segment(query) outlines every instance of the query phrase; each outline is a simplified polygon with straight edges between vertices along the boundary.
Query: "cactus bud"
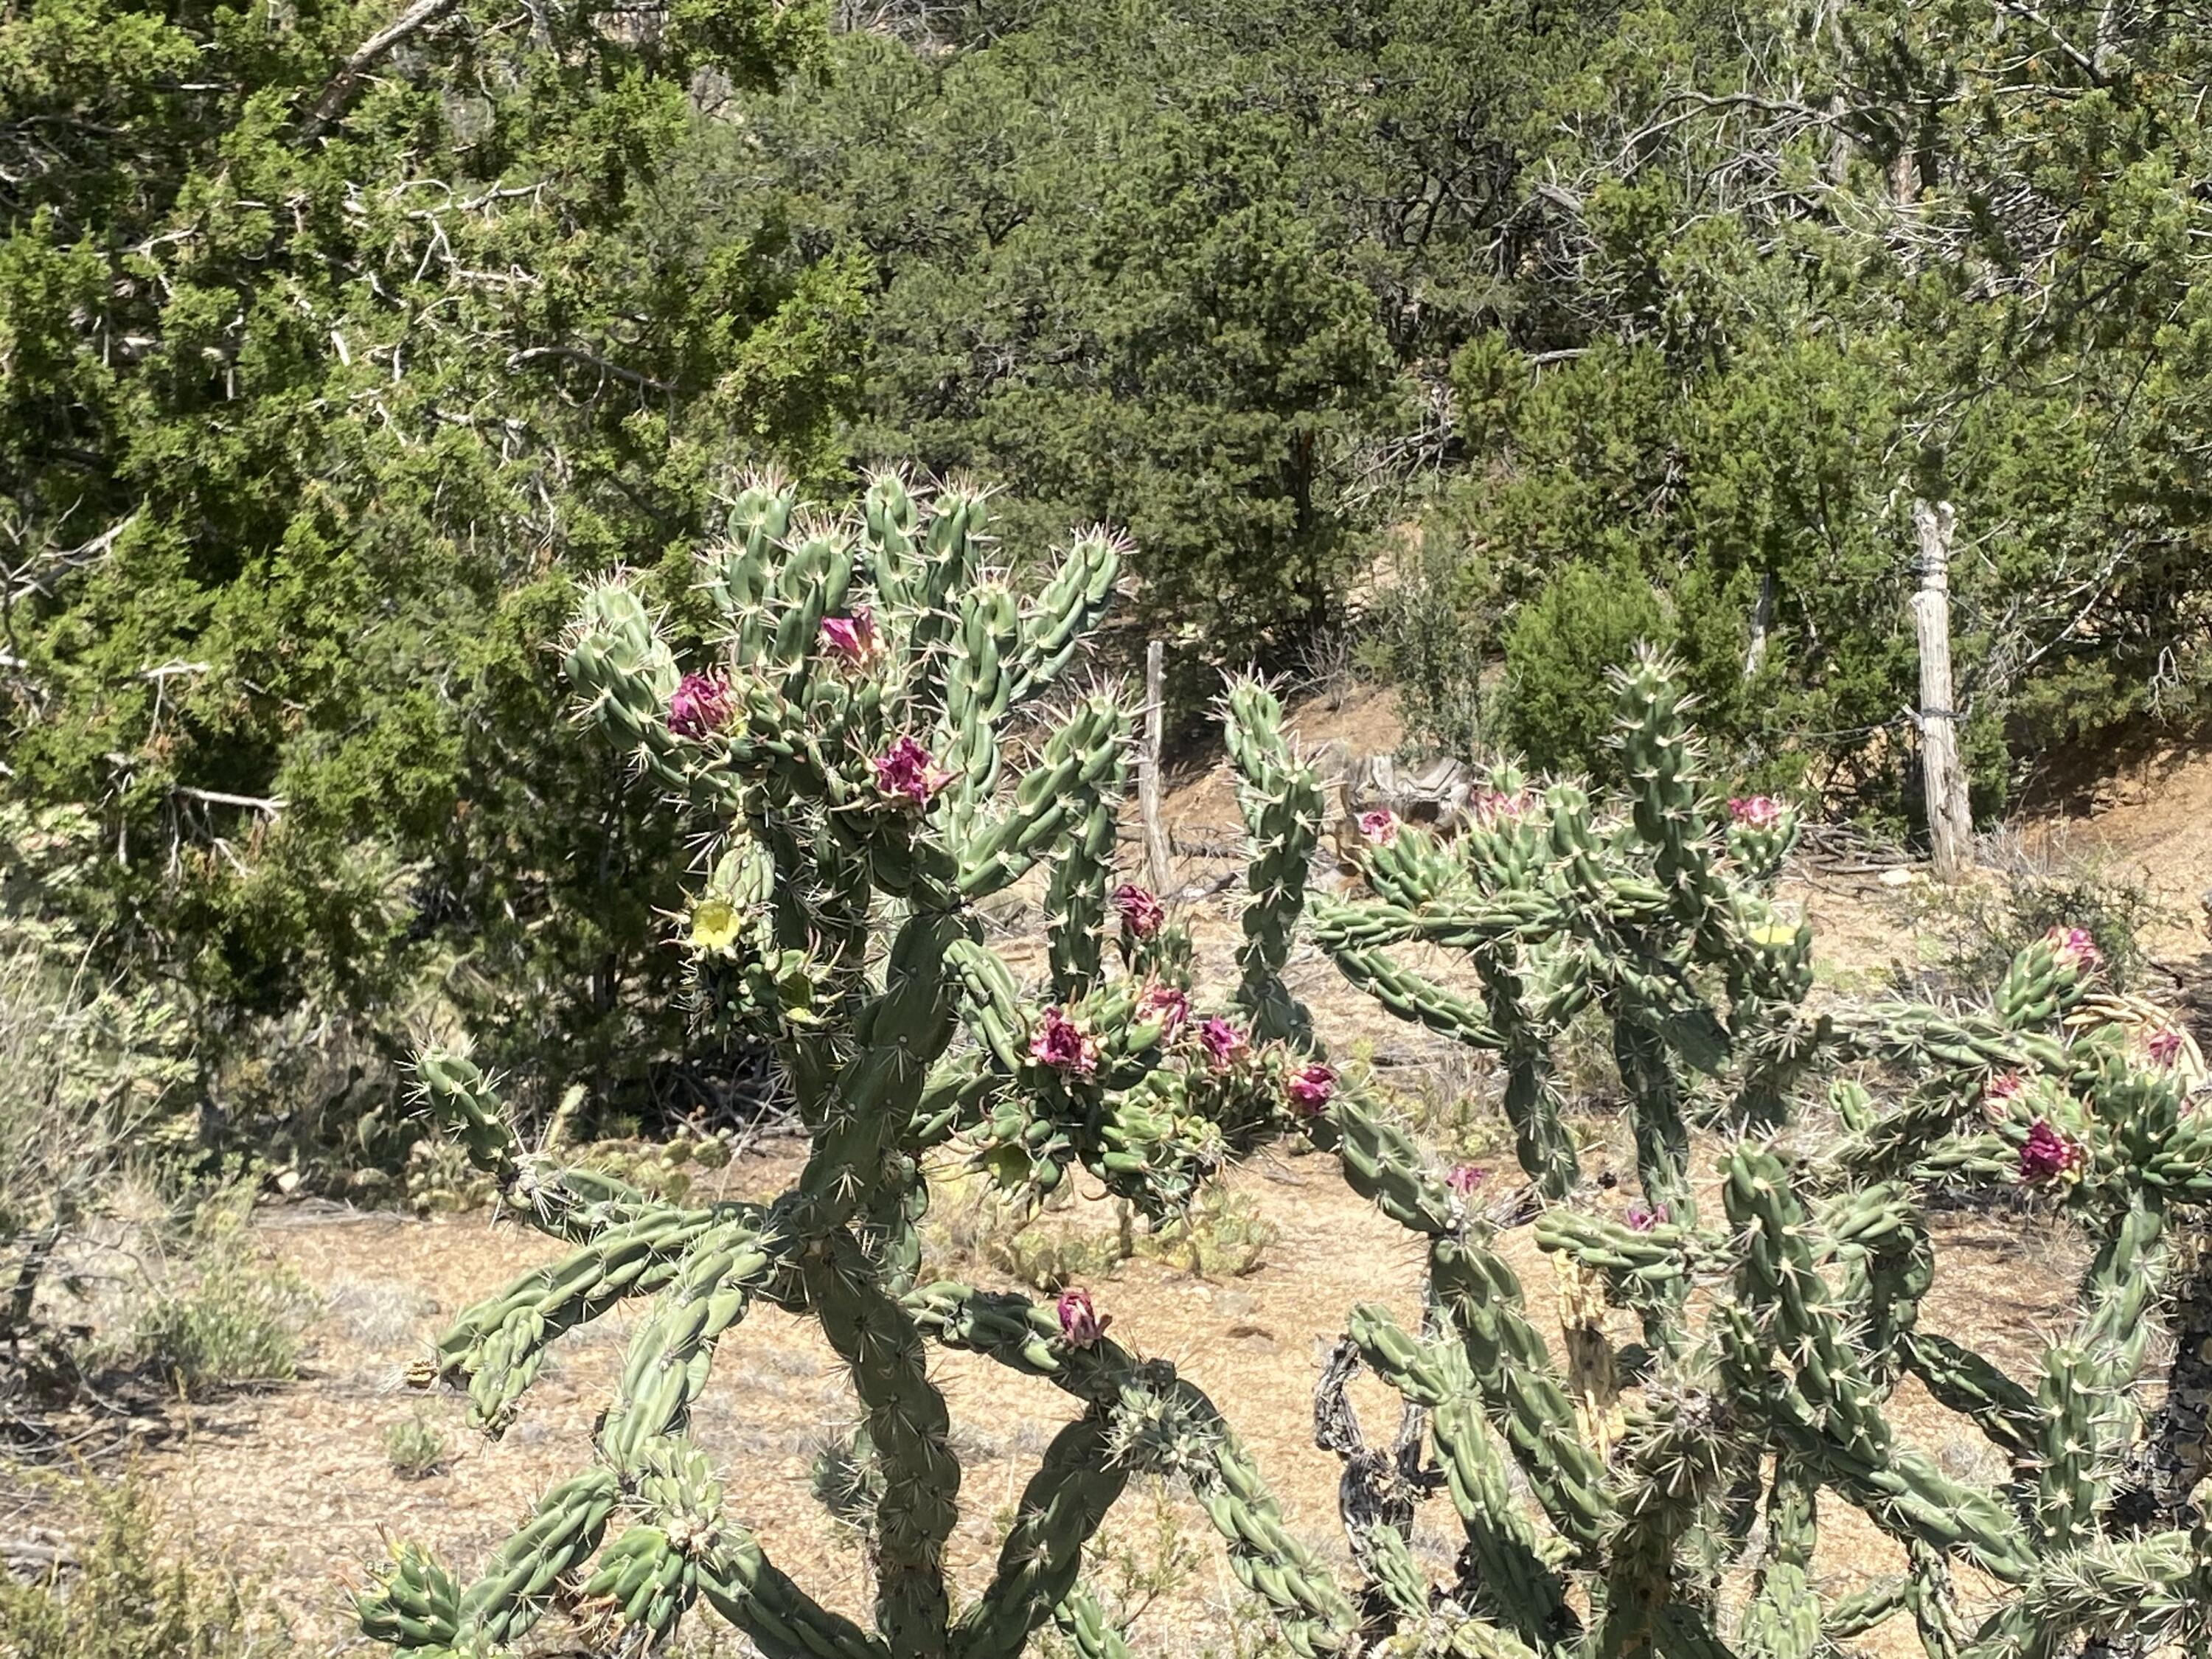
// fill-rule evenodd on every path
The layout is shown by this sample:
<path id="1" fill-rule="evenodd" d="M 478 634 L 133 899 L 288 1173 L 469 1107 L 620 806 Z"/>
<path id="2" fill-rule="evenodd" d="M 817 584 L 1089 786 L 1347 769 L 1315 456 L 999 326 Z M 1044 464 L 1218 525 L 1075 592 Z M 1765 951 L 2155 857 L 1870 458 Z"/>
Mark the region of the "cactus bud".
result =
<path id="1" fill-rule="evenodd" d="M 2094 971 L 2100 963 L 2100 954 L 2087 930 L 2076 927 L 2054 927 L 2045 935 L 2045 940 L 2060 963 L 2083 975 Z"/>
<path id="2" fill-rule="evenodd" d="M 926 806 L 930 799 L 954 775 L 933 765 L 930 753 L 911 736 L 902 736 L 882 755 L 872 760 L 878 790 L 887 796 L 900 799 L 916 808 Z"/>
<path id="3" fill-rule="evenodd" d="M 1138 1020 L 1160 1025 L 1163 1039 L 1171 1039 L 1190 1017 L 1188 994 L 1177 987 L 1157 981 L 1146 985 L 1134 1006 Z"/>
<path id="4" fill-rule="evenodd" d="M 687 672 L 682 678 L 668 701 L 667 726 L 675 735 L 697 739 L 719 728 L 727 721 L 732 709 L 731 689 L 726 680 L 716 676 Z"/>
<path id="5" fill-rule="evenodd" d="M 1313 1116 L 1323 1111 L 1334 1096 L 1337 1079 L 1334 1071 L 1325 1065 L 1314 1062 L 1292 1073 L 1288 1082 L 1287 1091 L 1291 1106 L 1300 1115 Z"/>
<path id="6" fill-rule="evenodd" d="M 1154 938 L 1164 922 L 1164 910 L 1156 896 L 1136 884 L 1124 883 L 1115 889 L 1110 899 L 1126 932 L 1139 941 Z"/>
<path id="7" fill-rule="evenodd" d="M 1769 796 L 1761 794 L 1747 797 L 1737 797 L 1729 799 L 1728 809 L 1734 822 L 1753 829 L 1762 830 L 1771 828 L 1779 821 L 1782 812 L 1781 805 Z"/>
<path id="8" fill-rule="evenodd" d="M 1668 1220 L 1667 1206 L 1647 1206 L 1640 1202 L 1631 1204 L 1624 1217 L 1626 1224 L 1632 1231 L 1640 1233 L 1648 1233 Z"/>
<path id="9" fill-rule="evenodd" d="M 868 606 L 857 605 L 849 617 L 824 617 L 820 625 L 820 635 L 826 650 L 842 665 L 853 667 L 866 666 L 879 654 L 883 644 Z"/>
<path id="10" fill-rule="evenodd" d="M 1095 1072 L 1098 1054 L 1096 1042 L 1057 1006 L 1047 1008 L 1030 1039 L 1030 1052 L 1032 1058 L 1050 1067 L 1074 1076 L 1089 1077 Z"/>
<path id="11" fill-rule="evenodd" d="M 2026 1081 L 2018 1072 L 2005 1072 L 1993 1077 L 1984 1090 L 1983 1104 L 1985 1115 L 1993 1119 L 2001 1119 L 2007 1115 L 2012 1103 L 2021 1097 L 2026 1088 Z"/>
<path id="12" fill-rule="evenodd" d="M 1362 839 L 1373 845 L 1388 847 L 1395 841 L 1401 823 L 1394 812 L 1378 808 L 1359 815 L 1356 823 Z"/>
<path id="13" fill-rule="evenodd" d="M 2170 1067 L 2174 1065 L 2183 1048 L 2183 1037 L 2180 1030 L 2168 1028 L 2160 1030 L 2151 1036 L 2147 1045 L 2148 1054 L 2154 1063 L 2162 1067 Z"/>
<path id="14" fill-rule="evenodd" d="M 1249 1042 L 1245 1034 L 1221 1017 L 1212 1017 L 1200 1022 L 1198 1028 L 1199 1041 L 1206 1054 L 1210 1067 L 1218 1072 L 1231 1069 L 1249 1050 Z"/>
<path id="15" fill-rule="evenodd" d="M 1489 1171 L 1485 1167 L 1470 1164 L 1462 1164 L 1452 1166 L 1445 1178 L 1447 1187 L 1454 1193 L 1462 1198 L 1471 1195 L 1488 1179 Z"/>
<path id="16" fill-rule="evenodd" d="M 2019 1177 L 2023 1184 L 2039 1186 L 2076 1178 L 2087 1156 L 2080 1145 L 2069 1137 L 2052 1128 L 2046 1120 L 2038 1118 L 2032 1126 L 2019 1154 Z"/>
<path id="17" fill-rule="evenodd" d="M 1087 1348 L 1095 1346 L 1111 1322 L 1111 1316 L 1101 1316 L 1096 1313 L 1090 1293 L 1082 1288 L 1071 1288 L 1060 1293 L 1056 1304 L 1058 1318 L 1063 1336 L 1074 1347 Z"/>

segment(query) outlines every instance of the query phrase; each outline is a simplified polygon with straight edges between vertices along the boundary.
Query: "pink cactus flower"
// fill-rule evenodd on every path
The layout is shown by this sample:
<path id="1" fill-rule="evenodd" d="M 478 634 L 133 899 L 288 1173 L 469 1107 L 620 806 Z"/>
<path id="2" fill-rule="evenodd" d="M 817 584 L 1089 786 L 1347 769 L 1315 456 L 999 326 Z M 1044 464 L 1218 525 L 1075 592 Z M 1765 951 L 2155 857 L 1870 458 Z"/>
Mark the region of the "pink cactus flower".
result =
<path id="1" fill-rule="evenodd" d="M 1089 1077 L 1095 1072 L 1097 1058 L 1097 1042 L 1057 1006 L 1046 1008 L 1030 1039 L 1030 1055 L 1041 1063 L 1073 1076 Z"/>
<path id="2" fill-rule="evenodd" d="M 1055 1307 L 1063 1338 L 1073 1346 L 1086 1349 L 1096 1345 L 1111 1322 L 1111 1316 L 1100 1316 L 1095 1310 L 1090 1293 L 1080 1288 L 1071 1288 L 1060 1293 Z"/>
<path id="3" fill-rule="evenodd" d="M 1152 939 L 1164 923 L 1164 909 L 1157 897 L 1144 887 L 1127 882 L 1117 887 L 1111 896 L 1111 902 L 1121 919 L 1122 926 L 1132 937 L 1140 940 Z"/>
<path id="4" fill-rule="evenodd" d="M 1325 1109 L 1335 1092 L 1337 1077 L 1333 1068 L 1316 1063 L 1308 1065 L 1291 1074 L 1287 1085 L 1287 1093 L 1292 1107 L 1301 1116 L 1314 1116 Z"/>
<path id="5" fill-rule="evenodd" d="M 1668 1220 L 1668 1211 L 1664 1205 L 1649 1207 L 1639 1202 L 1632 1204 L 1628 1208 L 1624 1218 L 1626 1224 L 1632 1231 L 1640 1233 L 1648 1233 Z"/>
<path id="6" fill-rule="evenodd" d="M 1399 832 L 1401 823 L 1394 812 L 1379 809 L 1360 814 L 1356 825 L 1362 838 L 1371 845 L 1387 847 L 1394 842 Z"/>
<path id="7" fill-rule="evenodd" d="M 1200 1043 L 1206 1052 L 1210 1067 L 1216 1072 L 1229 1070 L 1250 1051 L 1249 1038 L 1224 1018 L 1211 1017 L 1200 1022 L 1197 1028 Z"/>
<path id="8" fill-rule="evenodd" d="M 2025 1079 L 2017 1072 L 2005 1072 L 1992 1078 L 1984 1091 L 1984 1103 L 1996 1109 L 2021 1096 L 2026 1087 Z"/>
<path id="9" fill-rule="evenodd" d="M 1171 1039 L 1189 1018 L 1189 1004 L 1188 995 L 1177 987 L 1155 981 L 1146 985 L 1137 999 L 1135 1011 L 1139 1020 L 1159 1024 L 1164 1038 Z"/>
<path id="10" fill-rule="evenodd" d="M 1527 812 L 1531 804 L 1531 798 L 1526 790 L 1509 792 L 1486 789 L 1474 797 L 1472 805 L 1476 822 L 1486 827 L 1516 821 Z"/>
<path id="11" fill-rule="evenodd" d="M 2100 955 L 2087 930 L 2078 927 L 2054 927 L 2045 935 L 2045 940 L 2061 963 L 2085 974 L 2094 971 L 2100 961 Z"/>
<path id="12" fill-rule="evenodd" d="M 2039 1186 L 2065 1180 L 2080 1170 L 2086 1161 L 2086 1153 L 2080 1145 L 2052 1127 L 2047 1121 L 2039 1118 L 2033 1122 L 2019 1154 L 2019 1179 L 2025 1184 Z"/>
<path id="13" fill-rule="evenodd" d="M 1462 1164 L 1452 1166 L 1445 1176 L 1446 1186 L 1455 1194 L 1463 1198 L 1469 1196 L 1486 1182 L 1490 1172 L 1485 1167 L 1470 1164 Z"/>
<path id="14" fill-rule="evenodd" d="M 2147 1046 L 2149 1055 L 2154 1063 L 2163 1067 L 2171 1067 L 2180 1055 L 2183 1047 L 2183 1035 L 2179 1030 L 2163 1029 L 2150 1036 Z"/>
<path id="15" fill-rule="evenodd" d="M 667 725 L 671 732 L 678 736 L 698 739 L 725 725 L 732 711 L 731 686 L 719 676 L 689 673 L 684 675 L 668 702 Z"/>
<path id="16" fill-rule="evenodd" d="M 881 649 L 881 641 L 870 610 L 865 606 L 855 606 L 850 617 L 823 617 L 820 626 L 821 639 L 830 653 L 848 666 L 861 666 L 874 659 Z"/>
<path id="17" fill-rule="evenodd" d="M 1755 830 L 1763 830 L 1771 827 L 1781 818 L 1783 810 L 1782 805 L 1768 795 L 1732 798 L 1727 805 L 1733 821 Z"/>
<path id="18" fill-rule="evenodd" d="M 933 765 L 929 752 L 911 736 L 902 736 L 881 756 L 872 761 L 878 789 L 886 795 L 900 799 L 918 808 L 925 805 L 953 775 Z"/>

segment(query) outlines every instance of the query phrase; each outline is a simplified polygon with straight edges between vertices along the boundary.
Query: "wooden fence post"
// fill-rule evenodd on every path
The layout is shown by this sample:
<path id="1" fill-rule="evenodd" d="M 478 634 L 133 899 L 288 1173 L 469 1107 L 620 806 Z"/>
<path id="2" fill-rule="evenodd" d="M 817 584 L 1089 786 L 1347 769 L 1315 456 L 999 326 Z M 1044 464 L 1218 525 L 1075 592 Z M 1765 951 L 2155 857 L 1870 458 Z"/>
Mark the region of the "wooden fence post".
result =
<path id="1" fill-rule="evenodd" d="M 1171 878 L 1170 842 L 1162 820 L 1161 763 L 1164 738 L 1164 643 L 1158 639 L 1148 643 L 1146 673 L 1146 733 L 1139 757 L 1139 803 L 1146 851 L 1149 879 L 1154 893 L 1165 896 Z"/>
<path id="2" fill-rule="evenodd" d="M 1960 757 L 1951 670 L 1947 565 L 1956 519 L 1951 503 L 1915 501 L 1913 516 L 1918 545 L 1918 586 L 1912 600 L 1918 654 L 1920 707 L 1917 716 L 1923 753 L 1924 800 L 1931 841 L 1931 861 L 1936 879 L 1947 883 L 1956 880 L 1971 859 L 1972 830 L 1965 777 Z"/>

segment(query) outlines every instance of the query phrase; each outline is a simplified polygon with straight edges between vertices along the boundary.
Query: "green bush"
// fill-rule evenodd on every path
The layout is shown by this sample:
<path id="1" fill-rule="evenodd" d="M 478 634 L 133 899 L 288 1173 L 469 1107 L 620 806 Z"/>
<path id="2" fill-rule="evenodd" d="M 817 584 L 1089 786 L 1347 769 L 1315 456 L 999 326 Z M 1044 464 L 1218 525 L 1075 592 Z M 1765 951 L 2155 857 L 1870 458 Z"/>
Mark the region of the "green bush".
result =
<path id="1" fill-rule="evenodd" d="M 1589 693 L 1593 668 L 1628 662 L 1639 643 L 1662 648 L 1672 642 L 1668 617 L 1647 580 L 1625 559 L 1601 565 L 1577 560 L 1559 571 L 1518 616 L 1505 637 L 1505 727 L 1510 744 L 1540 769 L 1591 770 L 1595 776 L 1609 777 L 1613 771 L 1606 740 L 1612 733 L 1613 715 L 1605 702 Z"/>
<path id="2" fill-rule="evenodd" d="M 98 1526 L 70 1570 L 25 1584 L 0 1573 L 0 1652 L 10 1659 L 266 1659 L 290 1650 L 283 1624 L 229 1574 L 166 1554 L 143 1485 L 134 1477 L 113 1482 L 87 1481 Z"/>
<path id="3" fill-rule="evenodd" d="M 180 1257 L 170 1268 L 150 1273 L 127 1338 L 125 1358 L 158 1371 L 186 1395 L 291 1380 L 296 1375 L 301 1334 L 319 1310 L 319 1300 L 306 1282 L 288 1265 L 268 1259 L 255 1244 L 250 1231 L 251 1188 L 240 1182 L 202 1200 L 193 1215 Z"/>
<path id="4" fill-rule="evenodd" d="M 388 1425 L 384 1437 L 386 1455 L 393 1472 L 406 1480 L 420 1480 L 441 1471 L 447 1465 L 451 1449 L 444 1434 L 418 1411 Z"/>

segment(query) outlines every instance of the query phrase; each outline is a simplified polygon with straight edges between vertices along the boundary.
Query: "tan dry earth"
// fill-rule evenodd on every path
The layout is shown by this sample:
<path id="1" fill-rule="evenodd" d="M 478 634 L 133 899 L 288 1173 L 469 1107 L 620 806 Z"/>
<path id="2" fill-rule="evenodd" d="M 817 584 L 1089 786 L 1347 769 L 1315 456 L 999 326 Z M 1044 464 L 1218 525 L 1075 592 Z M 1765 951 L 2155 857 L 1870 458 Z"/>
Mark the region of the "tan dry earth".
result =
<path id="1" fill-rule="evenodd" d="M 144 1469 L 192 1546 L 220 1553 L 284 1604 L 308 1653 L 356 1648 L 341 1595 L 392 1537 L 420 1540 L 465 1571 L 521 1519 L 544 1487 L 581 1465 L 634 1315 L 613 1316 L 563 1340 L 504 1440 L 489 1443 L 468 1433 L 455 1401 L 418 1401 L 399 1375 L 455 1310 L 556 1249 L 524 1229 L 475 1218 L 428 1220 L 291 1208 L 270 1212 L 261 1237 L 325 1297 L 299 1384 L 184 1411 L 185 1432 L 145 1455 Z M 1231 1177 L 1281 1232 L 1258 1272 L 1225 1283 L 1204 1283 L 1152 1261 L 1134 1261 L 1093 1288 L 1119 1339 L 1175 1363 L 1210 1392 L 1256 1455 L 1297 1535 L 1339 1567 L 1349 1559 L 1334 1516 L 1338 1464 L 1312 1445 L 1310 1397 L 1319 1359 L 1354 1303 L 1379 1300 L 1413 1321 L 1420 1257 L 1412 1240 L 1349 1193 L 1326 1158 L 1274 1153 Z M 696 1428 L 722 1473 L 735 1516 L 758 1531 L 773 1560 L 830 1605 L 864 1617 L 870 1591 L 860 1555 L 807 1492 L 807 1468 L 818 1442 L 854 1418 L 849 1388 L 811 1327 L 771 1310 L 757 1310 L 724 1343 Z M 2017 1375 L 2059 1324 L 2081 1253 L 2063 1228 L 1996 1215 L 1937 1218 L 1938 1273 L 1925 1323 L 1984 1346 Z M 938 1355 L 933 1371 L 951 1406 L 964 1474 L 951 1565 L 969 1592 L 982 1583 L 1005 1516 L 1066 1408 L 1054 1390 L 963 1355 Z M 1166 1656 L 1250 1652 L 1257 1632 L 1237 1629 L 1245 1604 L 1194 1504 L 1172 1500 L 1194 1564 L 1135 1626 L 1139 1651 Z M 1470 1075 L 1464 1063 L 1347 991 L 1324 963 L 1309 955 L 1294 974 L 1330 1042 L 1373 1041 L 1387 1078 L 1431 1073 L 1457 1087 Z M 1791 887 L 1829 943 L 1861 963 L 1889 960 L 1901 928 L 1896 896 L 1869 878 L 1827 878 Z M 1900 1553 L 1853 1511 L 1828 1501 L 1817 1571 L 1832 1595 L 1901 1568 Z M 1900 1434 L 1962 1477 L 1988 1478 L 1991 1462 L 1978 1437 L 1909 1388 L 1890 1413 Z M 1218 769 L 1177 780 L 1169 811 L 1180 845 L 1227 853 L 1239 837 L 1227 780 Z M 419 1408 L 460 1449 L 449 1472 L 410 1483 L 393 1474 L 383 1448 L 386 1426 Z M 1334 710 L 1309 710 L 1304 737 L 1386 749 L 1395 735 L 1386 702 L 1368 695 Z M 1108 1526 L 1105 1553 L 1158 1559 L 1160 1513 L 1150 1497 L 1133 1494 Z M 799 1149 L 787 1143 L 744 1159 L 715 1179 L 730 1194 L 766 1196 L 794 1173 Z M 1522 1227 L 1504 1238 L 1540 1330 L 1555 1329 L 1550 1267 Z M 1233 894 L 1194 907 L 1206 975 L 1224 977 L 1235 939 Z M 1424 1509 L 1422 1548 L 1437 1577 L 1449 1574 L 1454 1517 L 1441 1498 Z M 1909 1620 L 1899 1619 L 1856 1647 L 1869 1656 L 1918 1653 Z M 1370 1439 L 1387 1437 L 1395 1414 L 1377 1389 L 1355 1390 Z M 1197 885 L 1234 864 L 1193 852 L 1178 878 Z M 2198 836 L 2212 831 L 2212 767 L 2208 767 Z M 549 1628 L 546 1651 L 573 1651 Z"/>

